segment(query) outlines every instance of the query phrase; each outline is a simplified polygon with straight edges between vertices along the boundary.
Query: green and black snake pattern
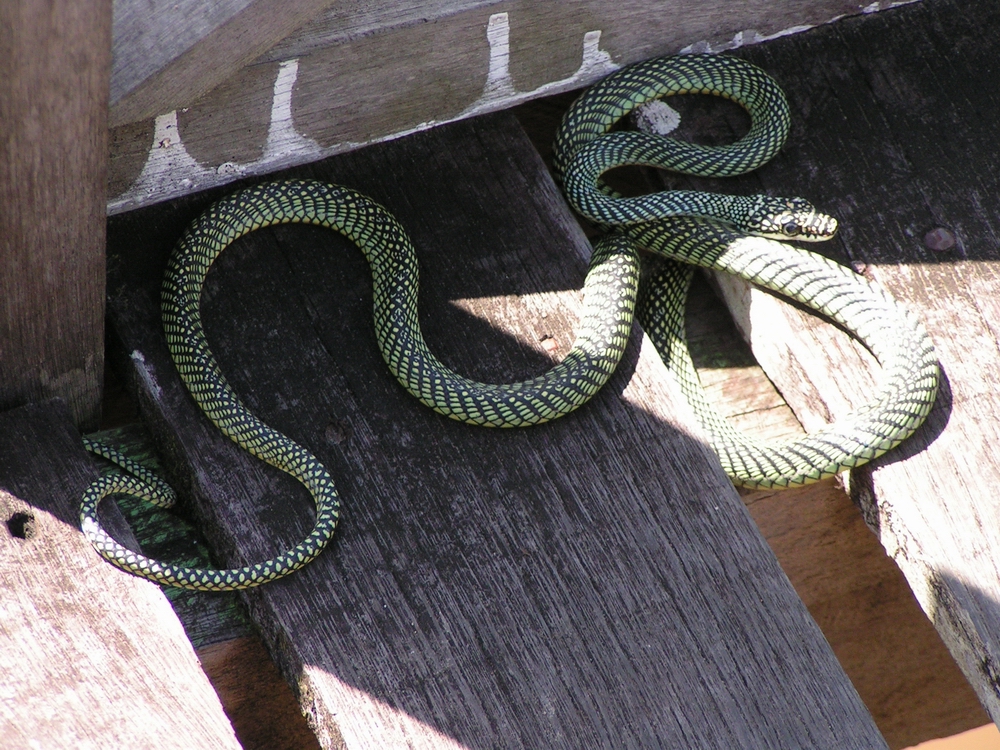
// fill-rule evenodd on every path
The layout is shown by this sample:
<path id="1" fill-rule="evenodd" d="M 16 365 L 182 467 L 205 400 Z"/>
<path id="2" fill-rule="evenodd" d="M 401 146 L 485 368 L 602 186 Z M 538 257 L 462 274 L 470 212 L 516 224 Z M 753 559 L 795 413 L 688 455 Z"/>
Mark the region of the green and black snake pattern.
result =
<path id="1" fill-rule="evenodd" d="M 482 426 L 511 427 L 538 424 L 571 412 L 589 400 L 606 383 L 618 365 L 630 335 L 638 289 L 638 257 L 633 244 L 619 236 L 610 236 L 596 246 L 584 283 L 584 311 L 573 347 L 564 360 L 540 377 L 518 383 L 498 385 L 475 382 L 447 369 L 426 346 L 417 318 L 418 272 L 416 253 L 405 231 L 385 208 L 354 190 L 316 181 L 272 182 L 240 191 L 212 205 L 187 231 L 169 260 L 162 292 L 162 319 L 170 354 L 186 387 L 208 418 L 228 437 L 256 457 L 294 476 L 310 491 L 318 510 L 312 533 L 297 546 L 273 560 L 230 570 L 194 569 L 166 565 L 125 548 L 104 531 L 97 518 L 97 506 L 108 495 L 122 492 L 153 500 L 158 493 L 138 476 L 106 475 L 87 490 L 81 508 L 82 528 L 101 554 L 121 568 L 167 585 L 208 590 L 244 589 L 286 575 L 311 561 L 331 539 L 337 523 L 339 499 L 332 479 L 321 463 L 306 449 L 264 424 L 242 404 L 227 382 L 205 338 L 200 312 L 201 291 L 209 268 L 220 253 L 240 236 L 259 228 L 286 223 L 310 223 L 334 229 L 359 247 L 369 263 L 373 277 L 375 333 L 384 359 L 400 383 L 421 402 L 454 419 Z M 100 453 L 116 463 L 121 463 L 106 446 Z"/>
<path id="2" fill-rule="evenodd" d="M 821 479 L 868 462 L 904 441 L 924 421 L 936 398 L 940 370 L 933 345 L 919 320 L 878 286 L 825 257 L 776 240 L 818 241 L 832 237 L 838 225 L 803 199 L 671 191 L 633 198 L 621 197 L 600 180 L 602 173 L 621 165 L 647 165 L 698 176 L 733 176 L 756 169 L 777 154 L 787 137 L 791 114 L 780 88 L 764 71 L 735 57 L 690 55 L 644 62 L 619 71 L 587 90 L 566 113 L 556 140 L 553 164 L 570 203 L 583 215 L 605 227 L 616 227 L 640 246 L 671 261 L 643 292 L 637 312 L 639 321 L 685 394 L 728 475 L 738 484 L 750 488 L 792 487 Z M 846 327 L 868 348 L 884 368 L 880 385 L 866 406 L 803 438 L 775 445 L 762 443 L 734 429 L 705 398 L 685 342 L 684 305 L 694 266 L 727 272 L 800 302 Z M 639 132 L 609 132 L 618 120 L 651 99 L 683 93 L 714 94 L 743 105 L 751 117 L 751 129 L 741 140 L 723 147 L 710 147 Z"/>
<path id="3" fill-rule="evenodd" d="M 209 590 L 248 588 L 285 575 L 313 560 L 334 535 L 340 500 L 330 474 L 310 452 L 263 423 L 242 404 L 226 381 L 207 343 L 200 317 L 201 290 L 212 262 L 230 243 L 252 230 L 283 223 L 310 223 L 334 229 L 359 247 L 368 260 L 373 276 L 375 333 L 387 366 L 406 389 L 431 408 L 454 419 L 483 426 L 506 427 L 533 425 L 563 416 L 590 400 L 613 374 L 628 341 L 638 296 L 638 246 L 676 260 L 641 297 L 642 323 L 690 399 L 733 481 L 751 486 L 787 486 L 821 478 L 879 456 L 909 435 L 928 413 L 936 393 L 937 365 L 932 345 L 917 320 L 876 287 L 830 260 L 747 232 L 773 237 L 825 238 L 837 225 L 801 199 L 742 198 L 684 191 L 626 200 L 603 185 L 600 174 L 620 164 L 650 164 L 698 175 L 732 175 L 752 170 L 772 157 L 783 144 L 790 120 L 784 97 L 772 80 L 756 68 L 735 58 L 688 56 L 654 61 L 627 68 L 593 87 L 568 111 L 556 143 L 555 169 L 576 209 L 612 231 L 596 245 L 584 286 L 585 309 L 572 352 L 546 374 L 520 383 L 497 385 L 474 382 L 446 368 L 427 348 L 417 320 L 418 275 L 415 251 L 404 230 L 383 207 L 351 189 L 312 181 L 275 182 L 243 190 L 214 204 L 188 230 L 171 255 L 162 291 L 162 318 L 168 346 L 182 381 L 205 414 L 227 436 L 250 453 L 299 479 L 315 499 L 317 517 L 311 534 L 297 546 L 272 560 L 230 570 L 192 569 L 162 564 L 123 547 L 103 530 L 96 515 L 101 499 L 116 493 L 133 494 L 169 507 L 174 495 L 155 475 L 90 440 L 87 446 L 131 472 L 107 475 L 88 488 L 81 507 L 82 528 L 101 554 L 123 569 L 167 585 Z M 704 399 L 684 341 L 683 309 L 691 264 L 726 270 L 810 305 L 856 333 L 886 368 L 883 384 L 872 403 L 829 429 L 783 446 L 762 445 L 734 431 Z M 710 148 L 637 133 L 607 131 L 634 107 L 656 97 L 687 92 L 712 93 L 738 101 L 752 114 L 751 133 L 730 147 Z"/>

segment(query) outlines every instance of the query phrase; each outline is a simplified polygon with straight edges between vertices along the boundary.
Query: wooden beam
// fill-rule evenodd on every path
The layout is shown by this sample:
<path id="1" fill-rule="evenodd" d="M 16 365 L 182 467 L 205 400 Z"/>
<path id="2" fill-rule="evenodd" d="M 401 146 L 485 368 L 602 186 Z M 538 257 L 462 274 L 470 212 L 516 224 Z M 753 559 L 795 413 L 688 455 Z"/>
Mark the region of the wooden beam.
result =
<path id="1" fill-rule="evenodd" d="M 104 259 L 107 145 L 107 111 L 111 34 L 111 0 L 82 4 L 68 0 L 11 0 L 0 5 L 0 251 L 0 409 L 58 395 L 67 401 L 77 425 L 95 428 L 99 417 L 103 360 Z"/>
<path id="2" fill-rule="evenodd" d="M 0 620 L 0 745 L 6 748 L 214 748 L 238 750 L 240 744 L 169 603 L 157 587 L 114 568 L 101 558 L 79 531 L 78 502 L 86 486 L 98 477 L 95 465 L 85 453 L 64 404 L 58 401 L 22 407 L 0 415 Z M 104 509 L 108 525 L 127 544 L 135 543 L 114 506 Z"/>
<path id="3" fill-rule="evenodd" d="M 115 4 L 113 52 L 114 60 L 111 82 L 109 120 L 112 127 L 147 118 L 191 103 L 239 70 L 318 14 L 336 0 L 229 0 L 207 3 L 198 0 L 155 2 L 123 0 Z"/>
<path id="4" fill-rule="evenodd" d="M 722 0 L 666 0 L 657 4 L 639 0 L 589 0 L 573 3 L 527 0 L 439 0 L 429 3 L 337 3 L 248 65 L 232 70 L 234 44 L 243 54 L 243 40 L 220 25 L 213 42 L 177 58 L 185 72 L 164 76 L 134 89 L 145 103 L 129 113 L 114 107 L 109 210 L 114 213 L 239 179 L 315 160 L 373 142 L 589 84 L 626 63 L 683 50 L 719 51 L 752 44 L 819 25 L 840 17 L 890 5 L 849 0 L 812 0 L 796 3 L 767 0 L 733 3 Z M 152 19 L 142 10 L 143 20 L 156 28 L 173 23 L 174 14 Z M 116 45 L 128 50 L 135 46 L 116 36 Z"/>
<path id="5" fill-rule="evenodd" d="M 206 328 L 229 382 L 263 419 L 307 446 L 331 469 L 344 498 L 342 522 L 332 546 L 304 571 L 247 594 L 251 615 L 301 702 L 322 747 L 619 747 L 624 736 L 650 746 L 886 747 L 874 724 L 714 458 L 695 436 L 648 343 L 634 336 L 624 366 L 589 405 L 567 418 L 526 430 L 485 430 L 450 421 L 415 402 L 386 370 L 372 336 L 370 273 L 358 251 L 330 232 L 306 226 L 253 233 L 217 260 L 203 306 Z M 460 123 L 332 159 L 296 173 L 351 185 L 389 207 L 414 238 L 421 264 L 421 317 L 428 342 L 445 361 L 468 375 L 497 382 L 535 375 L 568 350 L 580 305 L 579 288 L 590 246 L 511 114 Z M 110 226 L 114 273 L 111 317 L 131 361 L 144 415 L 173 463 L 175 484 L 191 498 L 222 561 L 259 559 L 302 537 L 311 521 L 310 501 L 296 484 L 235 448 L 207 422 L 184 391 L 165 350 L 155 301 L 166 256 L 176 238 L 212 196 L 200 195 L 117 217 Z"/>

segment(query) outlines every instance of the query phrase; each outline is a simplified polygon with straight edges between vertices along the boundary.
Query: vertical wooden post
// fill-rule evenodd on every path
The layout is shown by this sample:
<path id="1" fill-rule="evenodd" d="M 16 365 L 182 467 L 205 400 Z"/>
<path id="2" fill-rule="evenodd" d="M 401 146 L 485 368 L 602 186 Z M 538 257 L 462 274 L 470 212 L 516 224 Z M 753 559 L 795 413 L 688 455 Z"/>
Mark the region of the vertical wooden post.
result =
<path id="1" fill-rule="evenodd" d="M 92 428 L 99 420 L 103 367 L 103 323 L 105 288 L 105 235 L 108 95 L 111 48 L 112 0 L 79 3 L 74 0 L 3 0 L 0 4 L 0 409 L 55 396 L 65 398 L 79 427 Z"/>

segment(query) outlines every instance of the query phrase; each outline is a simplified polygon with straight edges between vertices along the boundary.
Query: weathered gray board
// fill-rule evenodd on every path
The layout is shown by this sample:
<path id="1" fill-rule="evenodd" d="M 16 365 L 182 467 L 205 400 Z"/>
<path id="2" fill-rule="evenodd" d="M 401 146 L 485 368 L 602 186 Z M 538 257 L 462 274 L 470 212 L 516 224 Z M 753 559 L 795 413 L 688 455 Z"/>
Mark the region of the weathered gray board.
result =
<path id="1" fill-rule="evenodd" d="M 112 11 L 110 0 L 82 4 L 69 0 L 42 3 L 16 0 L 0 4 L 0 301 L 0 412 L 31 402 L 60 396 L 68 403 L 78 427 L 96 429 L 100 414 L 103 365 L 104 269 L 108 114 L 107 107 Z"/>
<path id="2" fill-rule="evenodd" d="M 332 471 L 344 498 L 344 515 L 333 546 L 304 572 L 248 593 L 249 608 L 324 747 L 608 747 L 885 747 L 884 741 L 712 455 L 688 431 L 689 420 L 650 349 L 637 334 L 617 375 L 590 405 L 567 418 L 529 430 L 490 430 L 462 425 L 430 412 L 402 390 L 385 368 L 372 335 L 370 275 L 359 252 L 332 233 L 314 228 L 288 227 L 254 234 L 223 253 L 209 277 L 203 303 L 207 330 L 228 379 L 255 413 L 313 450 Z M 512 380 L 541 371 L 570 347 L 588 244 L 512 116 L 494 114 L 338 157 L 296 172 L 353 185 L 388 206 L 410 231 L 418 249 L 423 277 L 421 318 L 430 344 L 452 367 L 479 379 Z M 130 358 L 143 412 L 174 466 L 173 481 L 193 498 L 207 533 L 226 562 L 263 558 L 303 537 L 311 522 L 310 503 L 296 484 L 241 453 L 215 431 L 184 392 L 166 353 L 156 309 L 162 270 L 171 245 L 212 196 L 199 195 L 116 217 L 110 225 L 112 327 Z"/>
<path id="3" fill-rule="evenodd" d="M 110 121 L 113 126 L 159 114 L 164 104 L 179 106 L 193 101 L 263 53 L 332 4 L 334 0 L 235 0 L 178 3 L 173 0 L 117 0 L 114 4 L 113 57 L 110 85 Z"/>
<path id="4" fill-rule="evenodd" d="M 733 182 L 734 190 L 805 196 L 841 219 L 839 239 L 815 248 L 851 264 L 884 285 L 921 315 L 936 344 L 945 373 L 944 389 L 926 427 L 900 450 L 850 476 L 851 489 L 869 524 L 905 574 L 915 594 L 994 721 L 1000 721 L 1000 475 L 1000 396 L 996 395 L 1000 374 L 1000 192 L 1000 145 L 995 124 L 1000 118 L 1000 96 L 996 84 L 1000 7 L 989 1 L 928 0 L 922 3 L 739 52 L 775 75 L 789 96 L 793 115 L 792 138 L 778 159 L 755 175 Z M 729 297 L 757 357 L 801 420 L 811 428 L 861 402 L 869 391 L 868 356 L 837 331 L 763 294 L 729 287 Z M 953 248 L 934 251 L 925 237 L 940 227 L 957 237 Z"/>
<path id="5" fill-rule="evenodd" d="M 228 720 L 167 600 L 156 586 L 119 571 L 100 558 L 79 531 L 78 504 L 85 487 L 98 476 L 61 401 L 23 407 L 0 415 L 0 644 L 0 749 L 17 750 L 28 748 L 135 749 L 240 748 Z M 109 527 L 121 529 L 122 519 L 113 509 L 107 514 Z"/>
<path id="6" fill-rule="evenodd" d="M 453 0 L 363 3 L 325 0 L 282 2 L 231 0 L 206 6 L 193 0 L 148 3 L 144 0 L 117 0 L 115 8 L 115 66 L 112 76 L 110 206 L 113 213 L 315 159 L 439 123 L 509 106 L 529 98 L 582 87 L 624 64 L 689 48 L 703 51 L 729 49 L 808 28 L 850 14 L 869 12 L 898 3 L 825 0 L 789 3 L 768 0 L 734 3 L 723 0 L 590 0 L 586 2 Z M 327 10 L 273 47 L 278 38 L 326 4 Z"/>

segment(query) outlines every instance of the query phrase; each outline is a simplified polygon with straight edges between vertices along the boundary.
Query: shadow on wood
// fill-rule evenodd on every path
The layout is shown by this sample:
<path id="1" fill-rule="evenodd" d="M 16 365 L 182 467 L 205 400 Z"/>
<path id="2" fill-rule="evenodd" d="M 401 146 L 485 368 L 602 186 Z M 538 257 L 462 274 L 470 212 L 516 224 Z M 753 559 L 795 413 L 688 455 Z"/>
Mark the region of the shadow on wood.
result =
<path id="1" fill-rule="evenodd" d="M 254 233 L 223 254 L 210 275 L 202 303 L 209 337 L 230 382 L 252 410 L 313 450 L 332 471 L 345 500 L 343 520 L 331 549 L 300 574 L 247 594 L 248 607 L 279 666 L 293 685 L 322 746 L 591 746 L 675 744 L 686 746 L 885 746 L 871 720 L 709 451 L 687 432 L 688 418 L 638 335 L 631 344 L 629 362 L 588 407 L 565 419 L 525 431 L 488 430 L 455 423 L 415 403 L 386 370 L 371 334 L 371 286 L 361 254 L 329 232 L 294 227 Z M 430 344 L 446 362 L 475 377 L 504 380 L 531 375 L 551 361 L 542 340 L 552 336 L 557 356 L 567 351 L 577 311 L 587 243 L 512 117 L 505 115 L 456 125 L 325 162 L 295 173 L 349 184 L 385 203 L 415 237 L 424 278 L 421 319 Z M 223 560 L 261 559 L 305 535 L 311 505 L 298 485 L 237 451 L 196 412 L 168 362 L 155 303 L 166 252 L 207 196 L 119 217 L 111 225 L 114 327 L 131 359 L 144 413 L 175 466 L 174 480 L 194 501 Z"/>
<path id="2" fill-rule="evenodd" d="M 98 477 L 63 404 L 56 401 L 23 407 L 0 415 L 0 558 L 0 674 L 0 746 L 7 748 L 109 747 L 186 749 L 192 747 L 239 748 L 235 735 L 173 611 L 157 587 L 114 568 L 99 557 L 79 531 L 78 503 L 86 486 Z M 127 543 L 133 542 L 114 508 L 107 509 L 107 526 Z"/>

